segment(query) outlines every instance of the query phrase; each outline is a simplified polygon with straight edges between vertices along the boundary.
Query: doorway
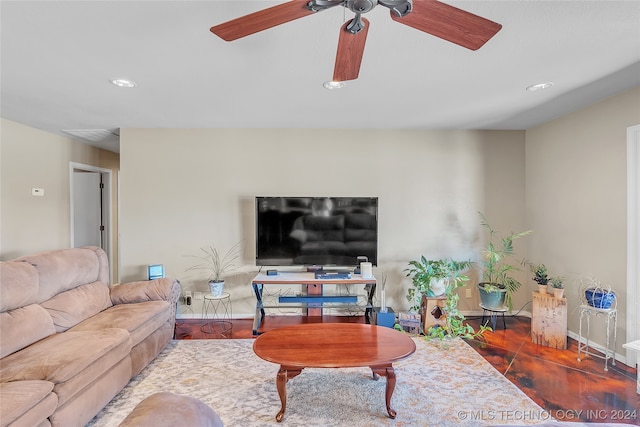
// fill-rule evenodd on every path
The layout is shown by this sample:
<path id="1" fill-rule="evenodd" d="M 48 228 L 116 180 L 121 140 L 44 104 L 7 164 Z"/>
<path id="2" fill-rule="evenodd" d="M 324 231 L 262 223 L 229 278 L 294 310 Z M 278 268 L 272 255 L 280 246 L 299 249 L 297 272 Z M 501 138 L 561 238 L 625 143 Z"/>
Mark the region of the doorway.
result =
<path id="1" fill-rule="evenodd" d="M 112 245 L 111 232 L 112 228 L 111 189 L 111 170 L 78 163 L 70 162 L 70 237 L 71 247 L 94 246 L 100 247 L 106 252 L 110 267 L 110 281 L 114 276 L 111 249 Z"/>

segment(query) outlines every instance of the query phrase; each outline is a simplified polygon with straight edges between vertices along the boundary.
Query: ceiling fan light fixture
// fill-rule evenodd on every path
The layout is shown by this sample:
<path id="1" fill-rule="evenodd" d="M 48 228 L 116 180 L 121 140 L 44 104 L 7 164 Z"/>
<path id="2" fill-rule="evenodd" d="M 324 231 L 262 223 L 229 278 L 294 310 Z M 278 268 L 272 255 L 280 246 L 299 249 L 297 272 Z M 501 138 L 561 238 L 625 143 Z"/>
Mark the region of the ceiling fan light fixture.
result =
<path id="1" fill-rule="evenodd" d="M 546 82 L 542 83 L 531 85 L 526 88 L 526 90 L 532 92 L 547 89 L 553 86 L 555 84 L 552 82 Z"/>
<path id="2" fill-rule="evenodd" d="M 136 86 L 135 82 L 131 80 L 121 78 L 110 79 L 110 83 L 116 86 L 126 88 L 132 88 Z"/>
<path id="3" fill-rule="evenodd" d="M 323 87 L 330 90 L 343 88 L 346 84 L 344 82 L 340 81 L 328 81 L 324 83 L 323 82 Z"/>

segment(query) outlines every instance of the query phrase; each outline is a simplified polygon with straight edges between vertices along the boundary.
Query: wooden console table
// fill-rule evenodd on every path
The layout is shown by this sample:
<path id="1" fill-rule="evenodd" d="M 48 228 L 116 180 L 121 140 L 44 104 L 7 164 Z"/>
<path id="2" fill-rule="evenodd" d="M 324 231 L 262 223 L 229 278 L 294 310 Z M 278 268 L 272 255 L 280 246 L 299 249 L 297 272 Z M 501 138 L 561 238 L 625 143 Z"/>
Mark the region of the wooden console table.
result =
<path id="1" fill-rule="evenodd" d="M 340 285 L 347 285 L 360 284 L 367 285 L 367 304 L 365 308 L 365 319 L 369 324 L 373 305 L 373 298 L 375 294 L 376 284 L 376 278 L 364 278 L 358 274 L 351 274 L 351 278 L 343 279 L 316 279 L 314 272 L 278 272 L 277 276 L 263 273 L 256 275 L 252 282 L 253 291 L 256 297 L 256 308 L 253 325 L 253 335 L 258 335 L 258 330 L 264 319 L 265 315 L 264 309 L 282 307 L 278 305 L 264 306 L 263 297 L 263 290 L 265 285 L 299 285 L 303 286 L 305 293 L 301 295 L 289 296 L 280 296 L 279 302 L 285 304 L 298 304 L 288 307 L 295 307 L 306 308 L 308 316 L 321 316 L 323 303 L 339 304 L 333 306 L 353 306 L 357 301 L 357 296 L 341 295 L 324 295 L 323 290 L 323 284 Z"/>

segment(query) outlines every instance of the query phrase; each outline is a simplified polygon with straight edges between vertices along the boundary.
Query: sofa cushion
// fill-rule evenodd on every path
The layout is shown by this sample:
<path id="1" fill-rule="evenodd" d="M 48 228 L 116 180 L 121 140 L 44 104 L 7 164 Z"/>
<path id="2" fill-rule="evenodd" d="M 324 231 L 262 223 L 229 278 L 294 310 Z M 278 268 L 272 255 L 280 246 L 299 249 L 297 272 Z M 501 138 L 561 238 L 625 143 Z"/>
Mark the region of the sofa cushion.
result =
<path id="1" fill-rule="evenodd" d="M 55 333 L 55 330 L 52 319 L 46 310 L 40 306 L 35 304 L 30 305 L 1 313 L 0 314 L 0 359 L 44 338 Z"/>
<path id="2" fill-rule="evenodd" d="M 72 328 L 69 332 L 74 331 L 97 331 L 107 328 L 119 328 L 127 330 L 130 334 L 131 345 L 135 346 L 170 319 L 172 311 L 168 309 L 169 305 L 168 301 L 148 301 L 143 303 L 127 304 L 114 305 L 108 309 L 103 311 Z"/>
<path id="3" fill-rule="evenodd" d="M 5 426 L 9 425 L 16 426 L 32 426 L 37 425 L 54 413 L 58 400 L 56 395 L 52 392 L 54 384 L 48 381 L 31 380 L 29 381 L 20 381 L 0 383 L 0 425 Z"/>
<path id="4" fill-rule="evenodd" d="M 88 284 L 82 285 L 70 290 L 61 293 L 40 304 L 45 308 L 51 316 L 57 332 L 63 332 L 94 315 L 104 310 L 112 305 L 108 287 L 103 282 L 96 282 Z"/>
<path id="5" fill-rule="evenodd" d="M 37 302 L 43 302 L 62 292 L 84 284 L 100 281 L 108 284 L 109 280 L 108 269 L 108 262 L 103 251 L 93 247 L 75 248 L 49 251 L 22 257 L 15 260 L 29 263 L 37 269 L 39 282 Z"/>
<path id="6" fill-rule="evenodd" d="M 101 357 L 111 352 L 116 351 L 118 361 L 125 357 L 131 349 L 128 331 L 121 329 L 110 328 L 104 330 L 87 332 L 83 331 L 69 331 L 60 334 L 56 334 L 37 342 L 22 350 L 3 358 L 0 367 L 0 382 L 5 382 L 23 380 L 47 380 L 55 384 L 65 382 L 93 364 Z"/>
<path id="7" fill-rule="evenodd" d="M 38 279 L 37 270 L 31 265 L 27 263 L 9 261 L 0 263 L 0 277 L 2 280 L 2 298 L 0 298 L 0 312 L 2 312 L 14 309 L 38 302 L 37 298 L 38 292 Z"/>

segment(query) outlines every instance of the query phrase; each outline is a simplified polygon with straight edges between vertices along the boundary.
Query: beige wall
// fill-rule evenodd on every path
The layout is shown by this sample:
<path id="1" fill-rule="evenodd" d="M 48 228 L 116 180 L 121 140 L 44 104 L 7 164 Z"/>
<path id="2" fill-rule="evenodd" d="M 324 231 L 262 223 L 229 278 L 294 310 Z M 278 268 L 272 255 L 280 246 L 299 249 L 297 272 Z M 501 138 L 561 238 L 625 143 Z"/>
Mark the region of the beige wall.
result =
<path id="1" fill-rule="evenodd" d="M 79 142 L 69 138 L 58 136 L 0 118 L 0 176 L 1 180 L 0 197 L 0 259 L 5 260 L 38 251 L 70 247 L 70 161 L 105 168 L 117 169 L 118 155 Z M 30 194 L 33 187 L 43 188 L 45 193 L 44 197 L 35 197 Z"/>
<path id="2" fill-rule="evenodd" d="M 581 273 L 593 273 L 612 285 L 619 294 L 618 348 L 625 335 L 626 209 L 626 127 L 640 123 L 640 89 L 637 88 L 526 132 L 478 131 L 268 130 L 122 130 L 122 192 L 121 221 L 123 280 L 144 278 L 146 264 L 164 262 L 169 275 L 181 279 L 184 289 L 205 291 L 204 280 L 186 275 L 185 270 L 192 262 L 186 255 L 195 254 L 199 247 L 213 242 L 224 248 L 242 239 L 245 247 L 244 272 L 230 279 L 234 314 L 249 314 L 254 301 L 248 284 L 255 269 L 253 198 L 257 195 L 368 195 L 380 197 L 380 266 L 375 273 L 388 275 L 388 304 L 396 309 L 407 307 L 405 296 L 409 283 L 402 270 L 408 261 L 423 254 L 430 257 L 476 258 L 484 238 L 476 212 L 485 211 L 494 228 L 502 232 L 533 229 L 535 233 L 518 243 L 518 252 L 533 262 L 545 262 L 554 273 L 568 278 L 569 330 L 577 334 L 578 291 L 571 281 Z M 1 176 L 0 259 L 69 245 L 69 161 L 116 169 L 119 156 L 2 119 L 0 144 Z M 535 288 L 527 273 L 521 274 L 525 287 L 514 299 L 514 308 L 529 311 L 530 292 Z M 461 298 L 461 310 L 477 311 L 477 290 L 470 299 Z M 32 197 L 29 190 L 34 186 L 46 188 L 45 198 Z M 594 330 L 595 342 L 604 343 L 603 333 Z"/>
<path id="3" fill-rule="evenodd" d="M 527 131 L 526 136 L 526 200 L 527 224 L 536 231 L 527 242 L 530 261 L 546 264 L 552 274 L 566 277 L 566 292 L 568 299 L 568 328 L 577 334 L 579 327 L 579 306 L 581 297 L 578 281 L 582 274 L 594 275 L 613 288 L 619 297 L 618 312 L 618 353 L 626 335 L 626 246 L 627 242 L 626 217 L 626 128 L 640 123 L 640 87 L 603 101 L 577 112 Z M 599 343 L 605 343 L 603 321 L 592 328 L 592 339 Z"/>
<path id="4" fill-rule="evenodd" d="M 485 211 L 497 229 L 515 230 L 524 226 L 524 132 L 319 130 L 198 130 L 128 129 L 121 131 L 121 248 L 123 281 L 144 278 L 147 264 L 163 263 L 169 275 L 180 279 L 185 290 L 205 291 L 205 277 L 190 276 L 184 272 L 194 262 L 186 256 L 196 254 L 201 246 L 213 243 L 224 249 L 239 241 L 243 242 L 246 273 L 232 277 L 230 286 L 235 314 L 253 314 L 254 301 L 249 284 L 254 266 L 254 199 L 255 195 L 379 196 L 379 276 L 383 271 L 388 277 L 387 303 L 396 309 L 407 308 L 406 295 L 409 282 L 403 273 L 408 261 L 421 256 L 475 259 L 483 236 L 477 211 Z M 477 293 L 474 289 L 473 298 L 463 301 L 462 309 L 477 309 Z M 518 307 L 526 302 L 526 294 L 515 302 Z"/>

